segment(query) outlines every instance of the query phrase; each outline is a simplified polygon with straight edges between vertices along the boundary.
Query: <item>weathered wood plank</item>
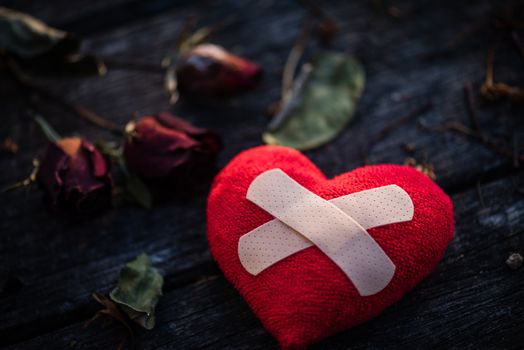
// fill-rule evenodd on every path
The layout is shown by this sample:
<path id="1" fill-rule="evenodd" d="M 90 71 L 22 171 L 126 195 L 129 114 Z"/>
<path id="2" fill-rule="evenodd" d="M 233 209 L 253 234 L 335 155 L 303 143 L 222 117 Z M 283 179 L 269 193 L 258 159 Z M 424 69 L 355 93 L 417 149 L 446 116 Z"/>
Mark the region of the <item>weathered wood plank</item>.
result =
<path id="1" fill-rule="evenodd" d="M 89 307 L 89 293 L 96 290 L 107 290 L 114 281 L 117 267 L 143 250 L 157 257 L 157 262 L 170 277 L 191 280 L 210 268 L 204 225 L 205 194 L 186 204 L 168 204 L 148 213 L 135 208 L 123 208 L 88 223 L 73 223 L 50 217 L 43 211 L 37 193 L 24 197 L 16 192 L 0 199 L 9 204 L 2 216 L 0 246 L 0 286 L 16 284 L 13 278 L 23 284 L 1 297 L 0 324 L 2 339 L 14 341 L 39 334 L 84 318 L 93 309 Z M 345 34 L 335 42 L 337 48 L 356 52 L 366 66 L 368 83 L 357 117 L 353 125 L 331 144 L 308 154 L 329 176 L 361 165 L 360 144 L 364 137 L 375 134 L 385 123 L 432 99 L 435 108 L 421 117 L 429 124 L 436 124 L 448 119 L 467 121 L 462 95 L 462 84 L 468 80 L 478 84 L 483 78 L 485 50 L 488 45 L 484 36 L 475 36 L 450 56 L 432 62 L 420 61 L 419 56 L 446 42 L 474 20 L 491 12 L 491 5 L 483 3 L 452 6 L 446 3 L 420 5 L 412 15 L 400 20 L 374 13 L 370 4 L 341 2 L 328 5 L 326 9 L 340 19 Z M 235 22 L 217 35 L 215 41 L 262 63 L 266 70 L 265 80 L 257 91 L 228 101 L 210 101 L 197 104 L 183 101 L 174 111 L 202 125 L 214 127 L 225 136 L 225 148 L 220 160 L 221 165 L 241 150 L 260 143 L 260 135 L 268 121 L 264 112 L 267 105 L 278 98 L 281 66 L 299 30 L 303 12 L 295 3 L 250 3 L 239 5 L 230 3 L 222 7 L 202 5 L 185 4 L 165 13 L 87 38 L 86 47 L 104 56 L 157 64 L 172 44 L 185 17 L 196 12 L 203 13 L 202 23 L 215 23 L 241 6 Z M 510 162 L 479 145 L 466 142 L 458 136 L 421 132 L 413 122 L 402 126 L 369 150 L 370 161 L 401 163 L 407 155 L 401 147 L 404 142 L 415 142 L 418 160 L 426 158 L 435 164 L 439 184 L 453 192 L 474 184 L 479 179 L 496 177 L 508 171 Z M 162 75 L 149 72 L 113 70 L 104 78 L 74 79 L 63 81 L 47 80 L 50 89 L 63 93 L 66 99 L 80 102 L 123 125 L 133 112 L 152 113 L 169 108 L 162 86 Z M 0 136 L 12 136 L 20 143 L 22 152 L 18 157 L 1 157 L 0 167 L 11 171 L 0 174 L 1 184 L 12 183 L 27 174 L 31 158 L 42 147 L 43 139 L 31 121 L 22 114 L 23 108 L 16 105 L 16 90 L 4 82 L 2 86 L 2 102 L 6 120 Z M 521 129 L 524 119 L 514 117 L 523 110 L 507 103 L 482 104 L 480 114 L 482 127 L 502 137 L 507 137 L 508 131 Z M 75 130 L 94 139 L 102 137 L 102 133 L 57 108 L 48 108 L 47 118 L 64 134 Z M 497 60 L 506 64 L 497 67 L 496 73 L 499 80 L 517 81 L 523 79 L 520 58 L 507 44 L 497 54 Z M 399 2 L 400 9 L 414 8 L 407 2 Z M 397 101 L 399 95 L 412 96 L 407 101 Z M 167 289 L 178 289 L 176 282 Z"/>
<path id="2" fill-rule="evenodd" d="M 524 217 L 524 196 L 516 191 L 514 186 L 524 186 L 523 177 L 513 180 L 508 178 L 483 185 L 484 208 L 475 189 L 454 196 L 456 228 L 455 236 L 442 261 L 435 272 L 399 302 L 373 321 L 328 339 L 313 347 L 320 349 L 350 349 L 417 348 L 515 349 L 524 346 L 523 326 L 518 317 L 524 310 L 522 280 L 524 269 L 512 271 L 503 263 L 509 254 L 524 245 L 524 231 L 522 225 Z M 155 331 L 138 331 L 139 343 L 145 348 L 209 348 L 262 349 L 276 348 L 275 342 L 264 330 L 232 287 L 219 275 L 167 293 L 158 306 L 158 324 Z M 119 342 L 121 335 L 117 327 L 102 329 L 95 325 L 85 331 L 79 323 L 17 345 L 21 348 L 38 348 L 45 345 L 54 348 L 62 348 L 74 341 L 75 349 L 110 348 Z"/>

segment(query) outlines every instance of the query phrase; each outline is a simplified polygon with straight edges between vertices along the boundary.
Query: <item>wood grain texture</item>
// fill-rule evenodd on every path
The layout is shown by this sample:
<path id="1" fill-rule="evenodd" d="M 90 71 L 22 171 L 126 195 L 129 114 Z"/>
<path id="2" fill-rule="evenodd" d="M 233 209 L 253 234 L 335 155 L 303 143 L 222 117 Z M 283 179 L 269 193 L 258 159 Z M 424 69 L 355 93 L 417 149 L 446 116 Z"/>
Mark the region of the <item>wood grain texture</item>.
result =
<path id="1" fill-rule="evenodd" d="M 455 207 L 456 233 L 452 242 L 437 270 L 399 302 L 372 321 L 316 344 L 315 349 L 371 349 L 398 348 L 417 349 L 427 346 L 431 348 L 452 348 L 515 349 L 524 344 L 524 327 L 517 316 L 524 311 L 522 281 L 524 270 L 512 271 L 503 263 L 510 253 L 524 244 L 522 221 L 524 217 L 524 196 L 514 189 L 524 184 L 522 180 L 503 179 L 484 185 L 482 189 L 486 207 L 482 207 L 476 189 L 452 196 Z M 142 348 L 198 348 L 265 349 L 277 348 L 275 342 L 264 330 L 232 287 L 217 273 L 184 287 L 175 289 L 165 294 L 158 307 L 158 324 L 154 331 L 138 331 L 138 338 Z M 64 348 L 74 340 L 76 349 L 110 348 L 118 343 L 121 336 L 117 327 L 101 328 L 101 323 L 83 331 L 81 322 L 12 347 L 40 348 L 45 345 L 55 348 Z"/>
<path id="2" fill-rule="evenodd" d="M 489 347 L 516 348 L 524 344 L 516 317 L 522 312 L 521 271 L 508 272 L 503 262 L 512 250 L 522 250 L 523 202 L 511 179 L 522 179 L 522 172 L 512 166 L 510 160 L 454 134 L 422 131 L 417 125 L 417 119 L 432 127 L 451 119 L 469 123 L 462 92 L 463 84 L 471 82 L 476 92 L 484 77 L 484 62 L 488 47 L 496 45 L 496 79 L 516 84 L 524 80 L 521 58 L 513 47 L 507 31 L 478 30 L 448 55 L 427 61 L 420 57 L 441 47 L 476 23 L 488 20 L 512 2 L 419 2 L 399 1 L 394 4 L 405 15 L 395 19 L 366 2 L 333 1 L 323 7 L 339 21 L 343 33 L 334 41 L 334 48 L 353 53 L 364 63 L 368 82 L 355 121 L 332 143 L 306 154 L 330 177 L 363 164 L 363 150 L 371 163 L 401 163 L 409 156 L 434 163 L 438 183 L 454 197 L 458 233 L 438 271 L 405 299 L 376 320 L 320 344 L 319 348 L 380 348 L 401 346 L 417 348 L 426 343 L 438 347 Z M 117 329 L 79 331 L 81 323 L 96 311 L 96 306 L 89 296 L 94 291 L 107 292 L 113 286 L 120 266 L 143 251 L 153 256 L 154 262 L 166 275 L 166 295 L 159 306 L 159 328 L 139 335 L 144 348 L 267 348 L 275 345 L 232 287 L 228 286 L 210 257 L 205 236 L 205 191 L 190 201 L 171 201 L 148 212 L 129 205 L 92 220 L 77 223 L 47 214 L 41 203 L 39 192 L 10 192 L 0 197 L 4 209 L 0 216 L 0 343 L 16 348 L 43 346 L 61 348 L 76 338 L 79 347 L 107 348 L 119 343 Z M 218 162 L 221 167 L 241 150 L 260 144 L 260 136 L 269 120 L 265 108 L 280 96 L 280 75 L 284 60 L 301 27 L 304 11 L 296 2 L 171 2 L 156 0 L 146 4 L 134 1 L 82 2 L 70 7 L 61 0 L 0 3 L 22 9 L 60 26 L 84 34 L 84 49 L 108 58 L 156 65 L 172 46 L 186 17 L 199 13 L 202 25 L 216 23 L 234 13 L 230 24 L 213 37 L 213 41 L 262 64 L 265 69 L 264 81 L 256 91 L 228 100 L 181 101 L 173 110 L 162 88 L 163 76 L 157 72 L 111 68 L 104 78 L 64 79 L 37 79 L 40 84 L 123 125 L 135 113 L 153 113 L 169 109 L 199 125 L 215 128 L 225 137 L 225 147 Z M 44 138 L 24 112 L 24 103 L 12 82 L 2 78 L 0 85 L 0 107 L 3 117 L 0 139 L 11 136 L 22 148 L 18 156 L 0 156 L 0 187 L 14 182 L 29 174 L 31 159 L 42 152 Z M 504 101 L 489 104 L 475 94 L 482 129 L 509 142 L 513 136 L 524 141 L 522 106 Z M 58 107 L 43 104 L 46 118 L 64 135 L 79 133 L 93 140 L 113 137 Z M 385 124 L 425 104 L 430 99 L 434 108 L 395 129 L 369 148 L 365 140 L 377 134 Z M 475 187 L 478 181 L 490 184 L 482 189 L 486 208 L 480 209 Z M 402 149 L 405 142 L 415 145 L 413 154 Z M 310 55 L 318 48 L 313 42 L 306 54 Z M 199 283 L 203 275 L 212 278 Z"/>

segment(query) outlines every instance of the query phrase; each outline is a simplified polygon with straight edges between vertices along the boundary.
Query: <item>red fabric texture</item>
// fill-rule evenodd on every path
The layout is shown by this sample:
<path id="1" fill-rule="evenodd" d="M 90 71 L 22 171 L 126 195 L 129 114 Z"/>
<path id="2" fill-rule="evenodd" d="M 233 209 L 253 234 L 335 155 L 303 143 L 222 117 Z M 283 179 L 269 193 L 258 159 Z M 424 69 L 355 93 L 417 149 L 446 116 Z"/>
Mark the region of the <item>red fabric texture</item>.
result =
<path id="1" fill-rule="evenodd" d="M 209 245 L 212 253 L 226 277 L 238 290 L 265 327 L 279 342 L 283 349 L 299 349 L 328 336 L 369 320 L 394 303 L 434 270 L 452 237 L 454 228 L 452 204 L 450 198 L 428 177 L 411 167 L 395 165 L 381 165 L 365 166 L 329 179 L 300 152 L 286 147 L 274 146 L 261 146 L 240 153 L 215 178 L 208 200 L 207 215 Z M 344 273 L 316 247 L 311 247 L 288 257 L 268 268 L 256 276 L 249 274 L 240 263 L 237 250 L 239 237 L 274 218 L 268 213 L 246 199 L 247 190 L 251 182 L 261 173 L 274 168 L 280 168 L 304 187 L 327 200 L 351 193 L 392 184 L 402 187 L 410 196 L 414 204 L 414 216 L 412 221 L 388 225 L 368 230 L 369 234 L 374 238 L 396 265 L 396 272 L 390 284 L 383 290 L 375 295 L 362 297 Z"/>

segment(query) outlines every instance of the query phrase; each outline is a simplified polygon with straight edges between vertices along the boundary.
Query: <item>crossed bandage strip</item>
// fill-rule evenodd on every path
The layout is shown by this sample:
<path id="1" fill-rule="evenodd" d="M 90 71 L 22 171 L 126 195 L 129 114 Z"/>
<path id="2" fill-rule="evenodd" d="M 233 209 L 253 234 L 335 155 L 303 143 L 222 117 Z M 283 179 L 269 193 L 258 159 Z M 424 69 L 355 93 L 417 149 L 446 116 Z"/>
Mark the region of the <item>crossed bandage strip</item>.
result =
<path id="1" fill-rule="evenodd" d="M 247 233 L 239 239 L 238 252 L 241 263 L 248 272 L 255 275 L 281 260 L 313 245 L 317 247 L 335 263 L 347 276 L 355 286 L 360 295 L 366 296 L 378 293 L 388 285 L 395 273 L 395 265 L 378 244 L 365 229 L 401 222 L 409 221 L 413 218 L 414 208 L 410 197 L 400 186 L 392 185 L 375 188 L 335 198 L 328 201 L 311 192 L 299 184 L 280 169 L 272 169 L 261 174 L 249 185 L 246 198 L 275 217 L 275 219 Z"/>

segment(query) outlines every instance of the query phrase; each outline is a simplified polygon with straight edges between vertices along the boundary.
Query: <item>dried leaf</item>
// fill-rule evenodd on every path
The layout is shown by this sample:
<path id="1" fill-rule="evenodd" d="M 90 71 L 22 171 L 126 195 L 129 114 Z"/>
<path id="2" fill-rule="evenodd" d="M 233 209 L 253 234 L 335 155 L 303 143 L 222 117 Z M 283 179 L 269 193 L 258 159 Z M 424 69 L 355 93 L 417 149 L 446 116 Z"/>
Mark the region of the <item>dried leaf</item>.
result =
<path id="1" fill-rule="evenodd" d="M 142 254 L 127 264 L 121 269 L 117 287 L 111 291 L 110 298 L 119 305 L 124 312 L 134 321 L 146 329 L 152 329 L 155 324 L 155 307 L 159 298 L 162 294 L 163 278 L 156 268 L 152 267 L 150 258 L 146 254 Z"/>
<path id="2" fill-rule="evenodd" d="M 347 124 L 352 118 L 356 110 L 358 102 L 364 87 L 365 73 L 361 65 L 354 57 L 339 53 L 324 53 L 315 60 L 311 68 L 306 63 L 294 84 L 293 94 L 289 101 L 271 123 L 263 136 L 263 140 L 268 144 L 276 144 L 288 146 L 303 150 L 315 148 L 333 139 Z"/>
<path id="3" fill-rule="evenodd" d="M 102 75 L 106 72 L 104 64 L 93 56 L 79 53 L 80 41 L 71 34 L 55 28 L 50 27 L 41 21 L 27 14 L 0 6 L 0 50 L 17 58 L 25 66 L 34 72 L 42 74 L 64 75 L 81 74 L 97 74 Z"/>
<path id="4" fill-rule="evenodd" d="M 18 153 L 19 149 L 19 146 L 12 137 L 6 137 L 0 144 L 0 153 L 11 154 L 13 155 Z"/>
<path id="5" fill-rule="evenodd" d="M 93 293 L 92 295 L 95 300 L 104 307 L 104 308 L 96 312 L 95 315 L 84 323 L 84 329 L 90 326 L 90 324 L 94 321 L 100 316 L 105 316 L 112 320 L 115 320 L 121 324 L 125 329 L 129 337 L 129 341 L 132 349 L 134 346 L 134 333 L 128 322 L 126 318 L 115 303 L 105 296 L 99 293 Z M 126 339 L 124 338 L 118 347 L 119 349 L 123 348 L 124 343 Z"/>
<path id="6" fill-rule="evenodd" d="M 33 167 L 32 171 L 28 177 L 11 185 L 9 185 L 1 189 L 0 190 L 0 194 L 6 192 L 17 189 L 22 188 L 28 188 L 30 189 L 36 182 L 37 178 L 40 168 L 40 161 L 37 159 L 33 159 L 32 163 Z"/>
<path id="7" fill-rule="evenodd" d="M 405 159 L 404 164 L 412 167 L 421 172 L 430 178 L 435 181 L 437 177 L 432 163 L 422 163 L 420 164 L 413 158 L 410 157 Z"/>
<path id="8" fill-rule="evenodd" d="M 13 53 L 24 58 L 29 58 L 44 54 L 48 52 L 60 43 L 62 43 L 74 46 L 75 44 L 66 32 L 50 27 L 44 23 L 29 15 L 9 9 L 4 7 L 0 7 L 0 49 Z"/>

